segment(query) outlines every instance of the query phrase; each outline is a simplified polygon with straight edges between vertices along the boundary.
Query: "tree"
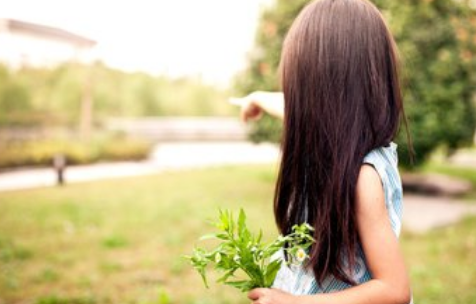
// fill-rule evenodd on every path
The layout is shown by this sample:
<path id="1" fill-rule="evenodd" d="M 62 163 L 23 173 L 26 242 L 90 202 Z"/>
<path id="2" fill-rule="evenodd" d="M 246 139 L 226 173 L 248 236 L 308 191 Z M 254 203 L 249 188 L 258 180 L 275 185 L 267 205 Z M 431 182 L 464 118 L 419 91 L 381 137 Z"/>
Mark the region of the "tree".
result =
<path id="1" fill-rule="evenodd" d="M 476 12 L 467 0 L 375 0 L 374 3 L 380 8 L 388 23 L 400 49 L 403 66 L 402 79 L 406 111 L 409 122 L 409 128 L 416 154 L 415 165 L 423 163 L 435 148 L 444 147 L 450 152 L 464 145 L 471 144 L 476 126 L 475 102 L 476 82 L 476 19 Z M 281 46 L 286 33 L 297 14 L 309 1 L 302 0 L 296 1 L 276 0 L 275 4 L 263 12 L 256 36 L 256 46 L 249 60 L 249 65 L 246 71 L 237 77 L 236 86 L 242 95 L 255 90 L 277 90 L 279 85 L 277 75 Z M 281 124 L 273 120 L 271 128 L 269 119 L 256 124 L 252 127 L 251 137 L 256 140 L 277 139 L 277 127 Z M 401 149 L 401 160 L 405 166 L 409 164 L 408 147 L 403 127 L 397 139 Z"/>
<path id="2" fill-rule="evenodd" d="M 282 43 L 289 28 L 301 9 L 310 1 L 306 0 L 297 0 L 293 1 L 277 0 L 274 5 L 263 11 L 258 27 L 256 35 L 255 47 L 252 51 L 249 59 L 248 68 L 236 78 L 236 90 L 241 94 L 247 94 L 253 91 L 258 90 L 276 91 L 279 90 L 279 78 L 277 72 L 280 60 Z M 279 142 L 281 135 L 282 125 L 272 117 L 265 115 L 260 121 L 251 123 L 249 135 L 252 140 L 256 142 L 267 140 L 274 142 Z"/>
<path id="3" fill-rule="evenodd" d="M 25 66 L 20 69 L 12 69 L 0 64 L 0 128 L 13 125 L 20 125 L 33 128 L 44 127 L 66 127 L 83 131 L 81 138 L 87 138 L 88 129 L 94 126 L 101 126 L 110 117 L 179 116 L 207 116 L 211 115 L 224 116 L 236 115 L 236 108 L 222 101 L 229 95 L 227 91 L 204 82 L 200 79 L 190 77 L 175 79 L 165 75 L 155 76 L 142 72 L 131 73 L 111 68 L 100 62 L 88 66 L 77 63 L 66 62 L 52 68 Z"/>
<path id="4" fill-rule="evenodd" d="M 15 79 L 9 72 L 7 68 L 0 64 L 0 123 L 10 123 L 14 121 L 18 124 L 24 123 L 30 117 L 24 115 L 25 109 L 31 109 L 31 99 L 28 91 L 24 84 L 19 79 Z"/>

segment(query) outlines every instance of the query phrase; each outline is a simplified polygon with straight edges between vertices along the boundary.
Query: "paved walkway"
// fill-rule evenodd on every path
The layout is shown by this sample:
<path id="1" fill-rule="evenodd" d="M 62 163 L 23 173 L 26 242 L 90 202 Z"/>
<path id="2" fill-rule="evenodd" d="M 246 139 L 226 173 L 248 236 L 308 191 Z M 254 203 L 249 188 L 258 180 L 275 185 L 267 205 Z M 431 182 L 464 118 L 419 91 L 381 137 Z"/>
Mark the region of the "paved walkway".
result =
<path id="1" fill-rule="evenodd" d="M 134 162 L 105 163 L 89 165 L 68 167 L 65 173 L 66 183 L 72 183 L 104 179 L 143 175 L 158 173 L 168 170 L 188 169 L 236 164 L 248 164 L 275 163 L 279 157 L 279 150 L 275 145 L 267 144 L 254 144 L 247 142 L 188 142 L 186 143 L 175 143 L 156 145 L 148 161 Z M 56 182 L 55 170 L 46 168 L 44 169 L 24 169 L 10 172 L 0 173 L 0 191 L 18 190 L 49 186 L 54 186 Z"/>
<path id="2" fill-rule="evenodd" d="M 449 158 L 449 160 L 452 164 L 461 166 L 465 167 L 469 167 L 476 168 L 476 149 L 471 149 L 473 150 L 465 150 L 457 152 L 456 154 Z"/>
<path id="3" fill-rule="evenodd" d="M 256 145 L 246 142 L 195 143 L 178 143 L 158 145 L 154 150 L 149 160 L 142 162 L 125 162 L 71 167 L 66 170 L 65 177 L 67 183 L 72 183 L 104 179 L 152 174 L 172 170 L 188 169 L 233 164 L 250 164 L 275 163 L 279 157 L 279 151 L 276 146 L 267 144 Z M 476 204 L 470 204 L 447 198 L 405 195 L 404 228 L 414 232 L 424 232 L 433 228 L 454 223 L 466 215 L 471 214 L 476 214 Z M 32 169 L 4 173 L 0 173 L 0 191 L 8 191 L 35 188 L 55 185 L 55 172 L 51 169 Z"/>
<path id="4" fill-rule="evenodd" d="M 476 203 L 463 202 L 446 197 L 433 197 L 414 195 L 405 195 L 404 200 L 404 214 L 403 223 L 404 229 L 418 233 L 423 233 L 434 228 L 449 225 L 457 222 L 462 218 L 469 215 L 476 215 Z"/>

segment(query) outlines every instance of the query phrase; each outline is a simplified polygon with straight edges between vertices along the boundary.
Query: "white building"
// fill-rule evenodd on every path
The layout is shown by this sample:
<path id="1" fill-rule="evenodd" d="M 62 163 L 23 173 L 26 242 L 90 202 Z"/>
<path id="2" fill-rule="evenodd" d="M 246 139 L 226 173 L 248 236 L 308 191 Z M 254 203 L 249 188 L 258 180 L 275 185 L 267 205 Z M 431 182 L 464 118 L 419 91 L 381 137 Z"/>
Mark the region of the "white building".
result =
<path id="1" fill-rule="evenodd" d="M 50 67 L 66 61 L 90 62 L 93 57 L 91 52 L 96 42 L 88 38 L 58 28 L 11 19 L 0 19 L 0 61 L 13 68 L 17 68 L 23 66 L 46 67 Z"/>

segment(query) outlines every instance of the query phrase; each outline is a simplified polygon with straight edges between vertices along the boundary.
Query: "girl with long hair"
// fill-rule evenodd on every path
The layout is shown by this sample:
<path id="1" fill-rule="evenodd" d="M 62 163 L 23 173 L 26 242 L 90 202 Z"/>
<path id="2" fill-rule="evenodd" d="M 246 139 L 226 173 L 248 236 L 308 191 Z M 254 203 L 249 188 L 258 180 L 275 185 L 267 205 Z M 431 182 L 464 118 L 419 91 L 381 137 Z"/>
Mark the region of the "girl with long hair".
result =
<path id="1" fill-rule="evenodd" d="M 244 120 L 257 118 L 264 110 L 284 120 L 281 163 L 275 191 L 274 210 L 277 226 L 282 234 L 288 234 L 294 225 L 306 222 L 313 226 L 315 242 L 308 253 L 308 261 L 300 265 L 282 265 L 272 289 L 259 288 L 252 290 L 247 296 L 256 304 L 291 304 L 296 303 L 363 304 L 410 303 L 411 297 L 408 276 L 398 242 L 402 213 L 402 188 L 397 166 L 396 144 L 392 141 L 399 129 L 400 121 L 405 121 L 399 80 L 397 50 L 393 39 L 380 13 L 374 5 L 366 0 L 320 0 L 308 4 L 295 20 L 284 42 L 280 67 L 283 93 L 256 92 L 246 97 L 242 113 Z"/>

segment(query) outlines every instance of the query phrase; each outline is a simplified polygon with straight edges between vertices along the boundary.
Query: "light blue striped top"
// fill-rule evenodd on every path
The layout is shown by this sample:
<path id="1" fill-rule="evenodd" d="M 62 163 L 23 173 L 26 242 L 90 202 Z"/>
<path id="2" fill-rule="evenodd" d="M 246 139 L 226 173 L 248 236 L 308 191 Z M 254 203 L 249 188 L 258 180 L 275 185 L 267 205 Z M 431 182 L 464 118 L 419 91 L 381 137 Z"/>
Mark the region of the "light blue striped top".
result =
<path id="1" fill-rule="evenodd" d="M 385 197 L 385 202 L 389 218 L 391 222 L 392 228 L 398 238 L 401 229 L 402 209 L 403 205 L 402 198 L 402 188 L 401 181 L 397 166 L 398 162 L 397 147 L 396 143 L 391 143 L 389 147 L 383 147 L 373 150 L 365 156 L 363 163 L 372 165 L 379 175 L 383 186 Z M 342 290 L 351 286 L 331 276 L 324 280 L 322 286 L 318 285 L 311 270 L 307 270 L 299 265 L 294 265 L 288 266 L 284 264 L 279 271 L 272 287 L 297 295 L 323 293 L 327 293 Z M 355 282 L 361 284 L 371 279 L 371 274 L 367 267 L 364 254 L 359 245 L 357 255 L 356 264 L 352 276 Z M 282 252 L 278 253 L 282 256 Z"/>

